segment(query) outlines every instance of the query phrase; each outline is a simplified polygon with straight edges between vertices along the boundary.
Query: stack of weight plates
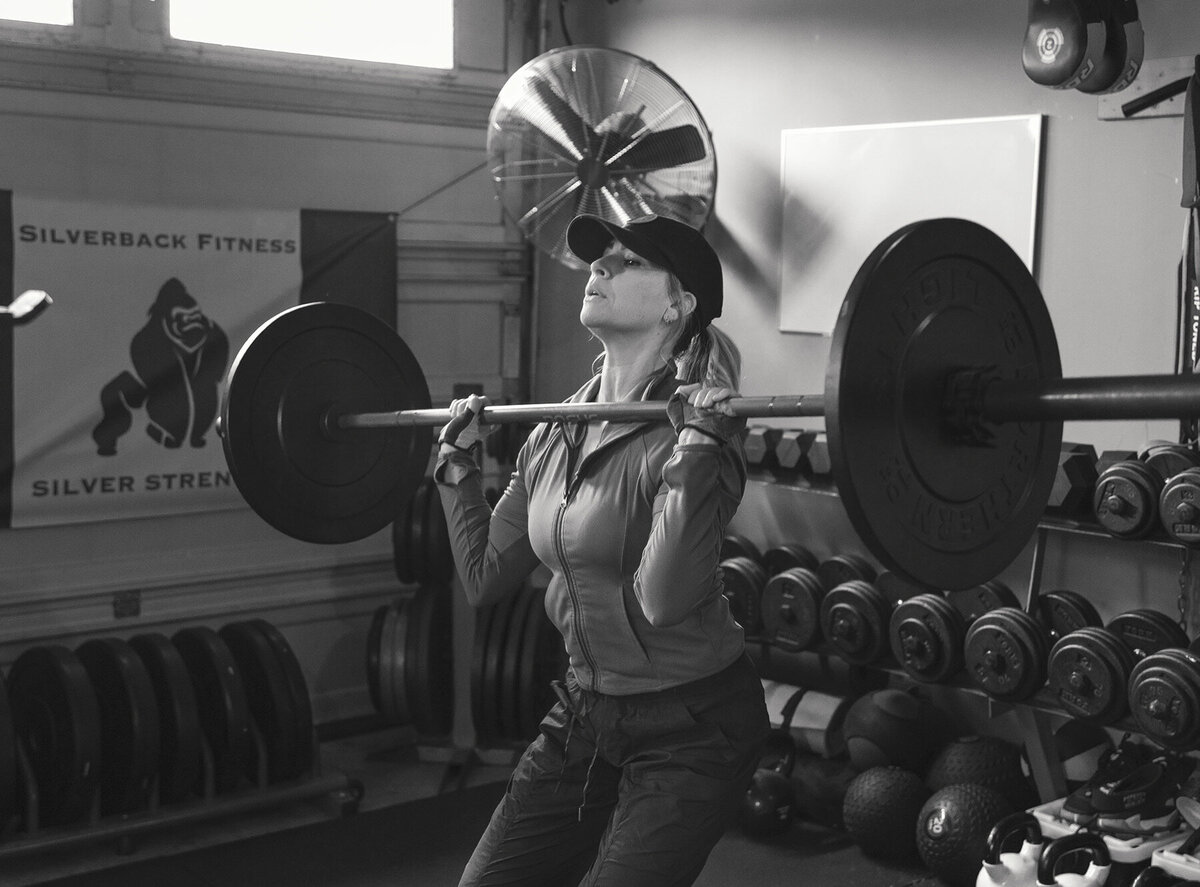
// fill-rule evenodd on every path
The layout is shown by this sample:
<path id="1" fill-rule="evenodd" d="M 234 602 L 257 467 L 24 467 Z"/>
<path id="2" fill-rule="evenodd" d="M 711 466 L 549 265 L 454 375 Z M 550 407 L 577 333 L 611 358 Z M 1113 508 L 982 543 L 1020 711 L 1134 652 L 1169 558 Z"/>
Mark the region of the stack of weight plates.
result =
<path id="1" fill-rule="evenodd" d="M 437 487 L 432 477 L 426 477 L 418 486 L 392 527 L 394 565 L 398 579 L 405 584 L 449 584 L 454 568 L 447 524 Z"/>
<path id="2" fill-rule="evenodd" d="M 9 671 L 0 711 L 0 829 L 13 817 L 24 815 L 27 830 L 74 823 L 80 819 L 131 814 L 157 803 L 165 805 L 308 775 L 313 765 L 313 726 L 308 690 L 295 655 L 280 632 L 264 620 L 248 620 L 216 630 L 200 626 L 181 629 L 171 637 L 151 632 L 127 639 L 99 638 L 86 641 L 74 650 L 52 643 L 22 650 Z M 21 789 L 28 779 L 37 788 L 34 799 Z"/>
<path id="3" fill-rule="evenodd" d="M 477 744 L 484 747 L 527 742 L 537 734 L 538 725 L 554 699 L 551 681 L 564 677 L 567 660 L 562 638 L 544 611 L 544 589 L 526 585 L 520 592 L 477 612 L 471 667 L 471 708 Z"/>
<path id="4" fill-rule="evenodd" d="M 454 714 L 452 600 L 450 588 L 439 585 L 420 587 L 376 609 L 368 632 L 366 667 L 369 692 L 376 710 L 392 723 L 412 726 L 422 736 L 444 736 L 451 732 Z"/>

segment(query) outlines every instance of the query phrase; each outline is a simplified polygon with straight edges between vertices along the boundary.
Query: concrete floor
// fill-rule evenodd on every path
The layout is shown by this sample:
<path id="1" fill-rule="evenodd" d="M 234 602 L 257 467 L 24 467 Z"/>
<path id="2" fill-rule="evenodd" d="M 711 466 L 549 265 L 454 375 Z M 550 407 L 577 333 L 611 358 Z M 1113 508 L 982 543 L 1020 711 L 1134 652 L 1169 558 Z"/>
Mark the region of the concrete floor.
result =
<path id="1" fill-rule="evenodd" d="M 325 789 L 315 796 L 283 799 L 278 803 L 256 809 L 221 810 L 219 802 L 201 812 L 202 819 L 153 828 L 124 841 L 88 828 L 75 829 L 86 841 L 53 842 L 66 832 L 43 831 L 41 844 L 33 845 L 29 835 L 19 832 L 0 838 L 0 887 L 23 887 L 63 876 L 122 865 L 132 861 L 168 855 L 343 816 L 343 804 L 354 801 L 351 788 L 356 781 L 364 788 L 356 809 L 366 811 L 434 795 L 447 788 L 508 779 L 516 751 L 502 750 L 482 753 L 482 759 L 471 759 L 446 749 L 417 746 L 409 729 L 389 728 L 320 742 L 320 777 L 309 786 Z"/>

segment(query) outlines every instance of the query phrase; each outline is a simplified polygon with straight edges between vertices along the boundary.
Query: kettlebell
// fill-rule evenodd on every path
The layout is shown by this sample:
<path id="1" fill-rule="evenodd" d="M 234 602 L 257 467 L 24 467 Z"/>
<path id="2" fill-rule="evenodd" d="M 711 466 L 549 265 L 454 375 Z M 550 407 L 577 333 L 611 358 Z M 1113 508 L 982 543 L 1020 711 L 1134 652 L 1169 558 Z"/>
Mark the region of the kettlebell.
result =
<path id="1" fill-rule="evenodd" d="M 740 817 L 741 828 L 748 834 L 768 837 L 782 834 L 790 827 L 796 806 L 795 789 L 791 780 L 797 757 L 796 745 L 790 731 L 790 725 L 800 701 L 806 691 L 800 688 L 785 704 L 781 712 L 783 725 L 774 729 L 768 734 L 760 761 L 774 761 L 768 766 L 758 766 L 744 797 Z"/>
<path id="2" fill-rule="evenodd" d="M 1088 832 L 1077 832 L 1056 839 L 1048 844 L 1042 852 L 1037 868 L 1037 887 L 1101 887 L 1106 881 L 1111 870 L 1111 856 L 1107 845 L 1099 834 Z M 1057 865 L 1064 857 L 1083 850 L 1090 854 L 1091 858 L 1085 873 L 1057 873 Z"/>
<path id="3" fill-rule="evenodd" d="M 1037 818 L 1027 811 L 1018 811 L 1002 818 L 993 827 L 988 836 L 983 864 L 976 881 L 976 887 L 1032 887 L 1043 848 L 1043 837 Z M 1024 836 L 1019 852 L 1005 852 L 1003 848 L 1019 835 Z"/>

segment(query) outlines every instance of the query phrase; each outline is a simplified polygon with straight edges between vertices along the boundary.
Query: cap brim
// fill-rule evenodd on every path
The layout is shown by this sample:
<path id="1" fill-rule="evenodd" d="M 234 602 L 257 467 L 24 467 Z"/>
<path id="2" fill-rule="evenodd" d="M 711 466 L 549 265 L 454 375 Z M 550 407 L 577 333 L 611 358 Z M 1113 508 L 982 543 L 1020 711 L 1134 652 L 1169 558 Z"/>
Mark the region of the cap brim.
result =
<path id="1" fill-rule="evenodd" d="M 589 264 L 603 255 L 610 244 L 615 240 L 644 258 L 668 270 L 675 272 L 668 260 L 651 240 L 643 237 L 627 228 L 623 228 L 597 216 L 581 215 L 572 220 L 568 228 L 566 238 L 568 247 L 575 256 Z"/>

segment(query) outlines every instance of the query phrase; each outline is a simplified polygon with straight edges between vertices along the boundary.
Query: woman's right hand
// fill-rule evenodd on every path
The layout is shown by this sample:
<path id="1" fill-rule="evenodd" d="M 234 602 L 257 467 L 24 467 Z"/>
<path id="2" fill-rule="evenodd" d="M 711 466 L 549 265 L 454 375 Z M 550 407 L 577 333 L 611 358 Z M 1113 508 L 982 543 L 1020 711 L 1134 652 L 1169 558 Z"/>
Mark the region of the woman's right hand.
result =
<path id="1" fill-rule="evenodd" d="M 470 450 L 481 437 L 480 430 L 479 415 L 488 402 L 485 396 L 472 394 L 467 397 L 452 401 L 449 408 L 451 419 L 442 429 L 438 438 L 439 444 L 447 445 L 463 451 Z"/>

